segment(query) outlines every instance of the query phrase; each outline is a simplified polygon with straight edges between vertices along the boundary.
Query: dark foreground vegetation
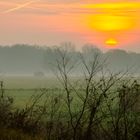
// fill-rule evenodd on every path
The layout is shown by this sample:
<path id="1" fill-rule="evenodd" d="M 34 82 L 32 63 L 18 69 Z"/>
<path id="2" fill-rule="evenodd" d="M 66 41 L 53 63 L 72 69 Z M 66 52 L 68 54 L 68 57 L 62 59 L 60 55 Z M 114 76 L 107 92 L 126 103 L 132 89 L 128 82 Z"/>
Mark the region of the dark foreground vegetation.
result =
<path id="1" fill-rule="evenodd" d="M 112 73 L 106 70 L 104 71 L 105 60 L 100 61 L 100 57 L 98 54 L 94 54 L 90 59 L 85 59 L 85 56 L 79 54 L 80 60 L 79 58 L 77 62 L 74 56 L 74 59 L 69 55 L 66 50 L 57 50 L 59 58 L 54 65 L 55 69 L 53 69 L 54 73 L 58 79 L 62 86 L 63 87 L 57 88 L 54 87 L 51 91 L 47 89 L 40 89 L 41 93 L 33 96 L 28 104 L 22 109 L 13 107 L 14 99 L 5 95 L 3 86 L 3 82 L 1 82 L 0 109 L 0 140 L 140 140 L 140 109 L 139 105 L 140 97 L 140 86 L 139 79 L 135 79 L 126 72 L 116 73 Z M 80 62 L 81 70 L 84 73 L 80 77 L 75 79 L 71 74 L 73 70 L 77 67 Z"/>

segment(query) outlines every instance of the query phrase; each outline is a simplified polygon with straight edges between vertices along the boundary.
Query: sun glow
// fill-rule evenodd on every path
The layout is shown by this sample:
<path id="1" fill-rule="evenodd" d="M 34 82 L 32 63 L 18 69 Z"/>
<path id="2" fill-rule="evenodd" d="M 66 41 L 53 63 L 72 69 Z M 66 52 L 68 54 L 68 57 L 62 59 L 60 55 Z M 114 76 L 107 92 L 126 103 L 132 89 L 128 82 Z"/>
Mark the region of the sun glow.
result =
<path id="1" fill-rule="evenodd" d="M 135 22 L 133 21 L 131 17 L 125 16 L 112 15 L 104 14 L 100 14 L 98 15 L 90 16 L 89 19 L 90 23 L 89 21 L 89 27 L 96 30 L 101 31 L 117 31 L 128 30 L 134 27 L 135 26 Z"/>
<path id="2" fill-rule="evenodd" d="M 100 9 L 100 8 L 103 9 L 103 8 L 106 9 L 115 9 L 113 8 L 118 9 L 124 9 L 125 8 L 130 9 L 135 8 L 133 9 L 138 8 L 140 8 L 140 2 L 116 2 L 112 3 L 103 3 L 89 4 L 85 4 L 81 5 L 81 7 L 91 9 L 95 8 Z"/>
<path id="3" fill-rule="evenodd" d="M 56 0 L 51 1 L 35 0 L 23 0 L 21 3 L 17 0 L 13 0 L 13 2 L 10 0 L 1 0 L 0 3 L 1 7 L 0 12 L 1 19 L 1 23 L 0 27 L 2 36 L 5 36 L 1 39 L 3 43 L 7 39 L 10 45 L 13 40 L 14 44 L 16 39 L 19 42 L 23 42 L 23 40 L 28 43 L 37 42 L 45 44 L 50 43 L 57 43 L 62 42 L 66 40 L 71 40 L 72 42 L 81 44 L 87 42 L 92 43 L 98 46 L 111 48 L 112 47 L 119 48 L 129 46 L 140 41 L 139 37 L 140 35 L 140 0 L 97 0 L 93 1 L 91 0 L 83 1 L 79 0 L 75 0 L 75 3 L 71 2 L 56 2 Z M 11 32 L 8 32 L 9 37 L 8 39 L 6 30 Z M 29 37 L 31 36 L 35 36 L 31 39 Z M 30 32 L 24 33 L 25 30 Z M 38 33 L 38 36 L 35 35 Z"/>
<path id="4" fill-rule="evenodd" d="M 113 39 L 114 38 L 110 38 L 106 40 L 105 43 L 105 44 L 110 46 L 114 46 L 118 44 L 117 40 Z"/>
<path id="5" fill-rule="evenodd" d="M 83 5 L 83 7 L 89 9 L 93 12 L 93 11 L 96 13 L 92 14 L 89 14 L 86 19 L 86 26 L 93 32 L 95 31 L 100 33 L 101 37 L 100 36 L 101 40 L 100 42 L 103 42 L 102 37 L 103 38 L 107 36 L 108 38 L 104 43 L 108 46 L 114 46 L 122 44 L 124 44 L 124 42 L 129 42 L 130 38 L 125 38 L 125 40 L 121 39 L 122 40 L 118 42 L 118 41 L 114 39 L 114 38 L 118 38 L 121 35 L 127 36 L 125 35 L 135 30 L 136 30 L 140 27 L 138 25 L 140 22 L 139 18 L 140 8 L 140 2 L 116 2 L 112 3 L 107 3 L 91 4 Z M 113 39 L 112 37 L 113 36 Z"/>

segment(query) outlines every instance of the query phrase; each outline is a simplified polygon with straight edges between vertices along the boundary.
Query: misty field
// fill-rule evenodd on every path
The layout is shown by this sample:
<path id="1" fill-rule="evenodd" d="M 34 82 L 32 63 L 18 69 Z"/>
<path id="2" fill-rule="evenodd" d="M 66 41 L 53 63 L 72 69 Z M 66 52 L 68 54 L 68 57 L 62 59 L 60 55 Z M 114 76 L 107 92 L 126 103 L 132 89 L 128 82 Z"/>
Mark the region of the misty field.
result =
<path id="1" fill-rule="evenodd" d="M 8 96 L 13 97 L 15 101 L 15 106 L 22 107 L 23 107 L 30 101 L 31 97 L 37 95 L 37 94 L 41 94 L 41 89 L 48 89 L 48 92 L 53 90 L 53 92 L 58 92 L 52 89 L 54 89 L 59 87 L 60 85 L 57 80 L 56 78 L 48 77 L 41 77 L 27 76 L 8 76 L 6 77 L 2 77 L 2 79 L 4 83 L 5 94 Z"/>
<path id="2" fill-rule="evenodd" d="M 139 109 L 140 91 L 140 81 L 138 77 L 126 71 L 117 72 L 108 70 L 105 59 L 102 58 L 100 54 L 94 52 L 91 56 L 80 54 L 82 53 L 76 53 L 73 57 L 73 52 L 63 49 L 53 50 L 58 58 L 53 60 L 50 67 L 51 71 L 46 74 L 42 72 L 36 72 L 29 76 L 30 75 L 15 76 L 1 75 L 0 88 L 0 130 L 0 138 L 8 140 L 26 140 L 24 136 L 27 136 L 27 140 L 34 140 L 38 139 L 43 140 L 95 140 L 93 139 L 102 140 L 136 140 L 140 138 L 140 113 Z M 7 135 L 7 131 L 10 133 Z M 18 133 L 15 134 L 16 130 Z"/>
<path id="3" fill-rule="evenodd" d="M 46 100 L 50 100 L 49 103 L 51 100 L 51 98 L 53 98 L 58 97 L 62 99 L 61 101 L 61 105 L 64 107 L 61 107 L 61 112 L 65 113 L 67 109 L 66 105 L 64 105 L 65 103 L 65 98 L 64 100 L 65 96 L 66 98 L 65 91 L 59 81 L 56 77 L 50 77 L 52 76 L 44 77 L 26 76 L 8 76 L 4 78 L 3 77 L 4 87 L 4 95 L 10 97 L 14 99 L 13 106 L 14 108 L 18 108 L 21 109 L 27 107 L 25 106 L 30 106 L 35 98 L 41 95 L 42 96 L 39 100 L 37 104 L 38 105 L 43 105 Z M 80 99 L 72 93 L 72 96 L 74 96 L 74 103 L 72 108 L 76 110 L 80 107 Z M 77 81 L 81 78 L 77 77 L 73 77 L 72 80 L 72 82 Z M 81 94 L 82 94 L 83 90 L 82 92 L 79 88 L 78 92 Z"/>
<path id="4" fill-rule="evenodd" d="M 65 91 L 60 83 L 57 78 L 49 76 L 48 77 L 44 77 L 26 76 L 6 76 L 8 77 L 3 77 L 4 87 L 4 93 L 5 95 L 13 98 L 14 100 L 14 107 L 17 108 L 22 108 L 26 107 L 26 105 L 30 104 L 33 98 L 44 93 L 44 94 L 43 98 L 40 99 L 39 104 L 39 105 L 43 105 L 46 99 L 50 98 L 50 96 L 53 97 L 58 96 L 60 95 L 63 99 L 65 95 Z M 78 105 L 78 100 L 80 100 L 76 97 L 77 98 L 75 102 L 77 104 L 76 108 L 81 105 Z M 79 78 L 80 77 L 76 78 L 77 77 L 73 78 L 73 81 L 77 81 Z M 63 105 L 64 101 L 64 99 L 62 102 Z M 80 89 L 79 92 L 81 92 Z M 65 110 L 64 107 L 63 109 Z"/>
<path id="5" fill-rule="evenodd" d="M 83 139 L 91 140 L 94 138 L 103 139 L 103 135 L 106 134 L 106 138 L 105 136 L 104 139 L 119 140 L 117 139 L 124 140 L 135 139 L 139 138 L 139 94 L 140 92 L 139 79 L 135 80 L 128 81 L 128 77 L 123 80 L 116 82 L 117 80 L 114 76 L 109 79 L 106 76 L 106 82 L 109 85 L 105 85 L 104 81 L 99 81 L 96 86 L 94 85 L 99 79 L 94 79 L 94 83 L 87 91 L 86 84 L 81 87 L 78 86 L 83 82 L 80 78 L 73 77 L 71 82 L 74 83 L 74 86 L 67 87 L 63 87 L 57 78 L 47 77 L 19 76 L 9 76 L 3 78 L 3 86 L 1 86 L 1 94 L 3 94 L 0 99 L 0 103 L 1 107 L 0 110 L 3 115 L 0 115 L 0 120 L 1 126 L 8 124 L 7 127 L 2 128 L 0 134 L 2 138 L 9 140 L 19 139 L 36 140 L 54 140 L 58 139 L 62 140 L 79 139 Z M 98 84 L 100 84 L 105 87 L 103 90 Z M 8 132 L 10 137 L 6 134 L 8 130 Z M 4 121 L 6 117 L 8 119 L 5 121 Z M 16 131 L 20 131 L 17 134 Z M 80 81 L 79 83 L 75 81 Z M 3 109 L 5 110 L 3 113 Z"/>

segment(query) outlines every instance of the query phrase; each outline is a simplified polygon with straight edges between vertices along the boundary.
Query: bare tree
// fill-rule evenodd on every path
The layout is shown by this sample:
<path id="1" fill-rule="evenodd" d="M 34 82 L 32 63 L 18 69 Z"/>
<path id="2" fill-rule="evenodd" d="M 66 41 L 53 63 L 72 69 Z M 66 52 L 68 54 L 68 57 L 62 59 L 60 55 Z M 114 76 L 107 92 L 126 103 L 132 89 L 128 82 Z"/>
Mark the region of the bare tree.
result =
<path id="1" fill-rule="evenodd" d="M 82 102 L 80 106 L 80 109 L 77 115 L 75 116 L 73 115 L 72 106 L 72 102 L 73 98 L 71 95 L 71 94 L 78 95 L 78 97 L 80 97 L 78 89 L 75 88 L 71 82 L 69 75 L 69 74 L 74 67 L 75 66 L 71 61 L 70 55 L 69 57 L 68 54 L 67 50 L 62 50 L 58 49 L 58 54 L 59 52 L 60 59 L 56 60 L 57 62 L 57 68 L 59 73 L 56 74 L 59 80 L 62 84 L 64 88 L 67 95 L 67 101 L 68 113 L 69 111 L 71 125 L 73 129 L 73 139 L 75 140 L 77 137 L 77 132 L 82 123 L 83 116 L 85 116 L 85 112 L 87 108 L 87 106 L 91 93 L 95 87 L 95 86 L 93 83 L 93 78 L 101 71 L 104 64 L 104 60 L 101 64 L 100 60 L 100 56 L 98 54 L 94 54 L 94 55 L 91 61 L 87 60 L 86 59 L 81 53 L 79 57 L 80 59 L 80 60 L 83 65 L 84 74 L 84 78 L 83 81 L 84 81 L 82 89 L 84 92 L 80 99 L 82 99 Z M 99 97 L 99 101 L 97 102 L 95 106 L 92 106 L 90 114 L 90 118 L 86 134 L 86 138 L 90 139 L 91 127 L 94 116 L 96 112 L 97 106 L 101 105 L 100 104 L 101 97 Z"/>
<path id="2" fill-rule="evenodd" d="M 56 61 L 56 70 L 55 74 L 62 85 L 64 90 L 66 94 L 66 104 L 68 109 L 69 119 L 72 131 L 72 140 L 81 139 L 85 139 L 89 140 L 96 139 L 102 139 L 103 134 L 107 134 L 103 139 L 118 140 L 123 140 L 120 138 L 122 135 L 124 140 L 127 140 L 129 135 L 128 130 L 128 108 L 132 108 L 134 101 L 132 104 L 132 99 L 130 99 L 130 94 L 128 97 L 128 91 L 132 94 L 134 92 L 125 90 L 125 92 L 120 96 L 121 91 L 118 92 L 118 87 L 122 85 L 122 81 L 128 81 L 126 77 L 128 72 L 127 71 L 123 73 L 122 72 L 114 73 L 104 73 L 104 68 L 106 65 L 106 59 L 102 59 L 100 55 L 94 52 L 93 55 L 90 59 L 85 57 L 81 52 L 81 54 L 77 53 L 77 60 L 71 56 L 67 49 L 58 49 L 57 52 L 59 57 Z M 79 79 L 77 77 L 76 83 L 72 78 L 72 72 L 75 68 L 79 66 L 79 64 L 83 71 L 78 73 L 83 74 Z M 75 102 L 79 102 L 77 107 L 75 110 Z M 112 133 L 107 132 L 111 128 Z M 123 127 L 119 126 L 123 123 Z M 97 133 L 97 129 L 101 131 Z M 129 96 L 129 101 L 127 100 Z M 122 132 L 123 134 L 119 136 Z"/>

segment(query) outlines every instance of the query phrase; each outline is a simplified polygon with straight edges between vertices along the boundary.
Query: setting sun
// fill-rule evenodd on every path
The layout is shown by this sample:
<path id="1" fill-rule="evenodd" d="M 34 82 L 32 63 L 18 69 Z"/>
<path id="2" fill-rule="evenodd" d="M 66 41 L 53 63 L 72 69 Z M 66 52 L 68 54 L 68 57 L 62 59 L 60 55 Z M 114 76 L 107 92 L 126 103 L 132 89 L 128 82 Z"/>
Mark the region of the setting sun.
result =
<path id="1" fill-rule="evenodd" d="M 113 46 L 117 45 L 118 42 L 116 42 L 118 41 L 112 38 L 111 38 L 105 41 L 105 43 L 106 45 Z"/>
<path id="2" fill-rule="evenodd" d="M 86 15 L 85 20 L 86 26 L 89 30 L 89 31 L 98 33 L 101 35 L 99 36 L 98 37 L 98 44 L 101 45 L 105 45 L 118 46 L 126 44 L 134 40 L 134 38 L 130 37 L 130 32 L 132 36 L 133 31 L 137 31 L 139 30 L 139 26 L 138 26 L 140 22 L 139 18 L 140 6 L 140 2 L 117 2 L 119 3 L 116 2 L 112 3 L 103 3 L 91 4 L 83 5 L 81 6 L 89 10 L 90 8 L 91 13 L 93 12 L 93 14 Z M 120 36 L 124 36 L 120 39 L 119 40 L 119 42 L 115 39 L 114 38 L 120 38 Z M 129 34 L 129 36 L 129 37 L 126 38 L 127 34 Z M 101 42 L 104 42 L 104 44 L 101 44 Z M 104 38 L 108 38 L 107 40 Z"/>

